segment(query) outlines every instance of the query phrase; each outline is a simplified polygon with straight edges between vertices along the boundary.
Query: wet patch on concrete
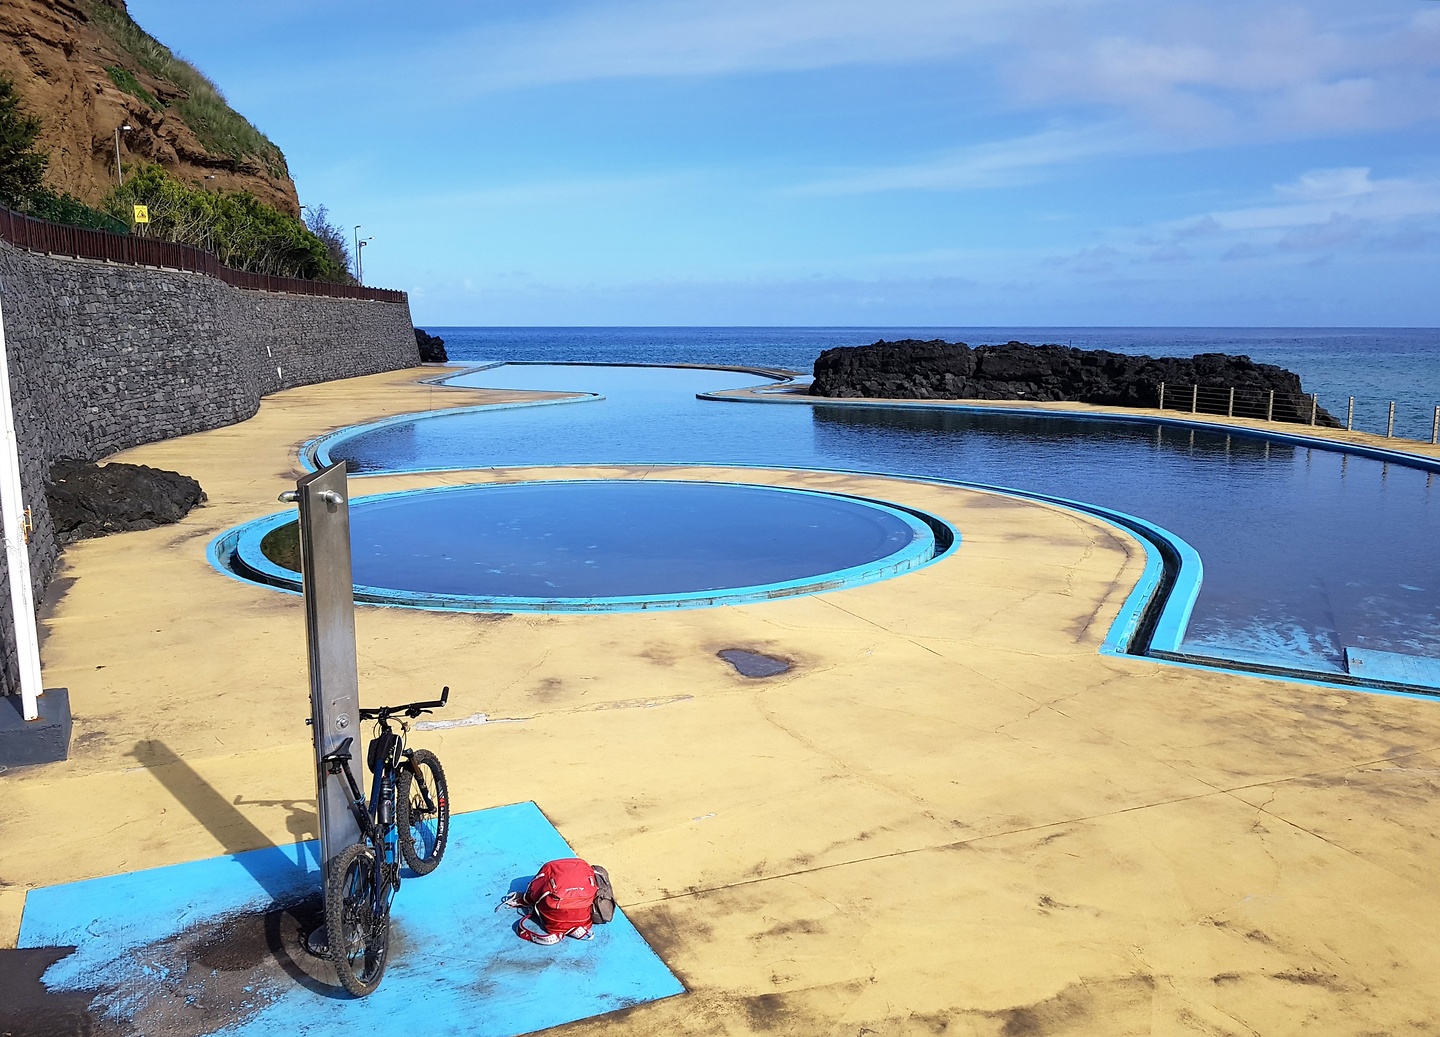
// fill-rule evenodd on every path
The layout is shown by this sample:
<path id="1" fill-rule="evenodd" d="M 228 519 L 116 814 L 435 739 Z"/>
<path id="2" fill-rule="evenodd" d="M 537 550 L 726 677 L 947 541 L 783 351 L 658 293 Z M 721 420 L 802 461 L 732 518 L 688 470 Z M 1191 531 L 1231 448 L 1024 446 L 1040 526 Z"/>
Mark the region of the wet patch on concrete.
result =
<path id="1" fill-rule="evenodd" d="M 778 923 L 766 930 L 752 935 L 751 940 L 757 941 L 786 936 L 811 935 L 820 935 L 827 932 L 826 927 L 817 921 L 806 919 L 797 919 Z"/>
<path id="2" fill-rule="evenodd" d="M 72 737 L 71 747 L 72 755 L 79 755 L 93 749 L 100 749 L 113 741 L 105 731 L 99 730 L 90 730 Z"/>
<path id="3" fill-rule="evenodd" d="M 1002 1037 L 1035 1037 L 1083 1032 L 1096 1032 L 1096 1022 L 1103 1021 L 1100 1030 L 1110 1032 L 1140 1032 L 1132 1023 L 1143 1019 L 1148 1029 L 1155 986 L 1154 977 L 1141 974 L 1105 980 L 1082 981 L 1065 988 L 1053 997 L 1027 1005 L 1017 1006 L 999 1011 L 967 1014 L 985 1016 L 1000 1023 Z"/>
<path id="4" fill-rule="evenodd" d="M 74 952 L 74 946 L 0 950 L 0 1033 L 7 1037 L 89 1037 L 97 1032 L 89 1008 L 92 995 L 88 992 L 52 992 L 42 983 L 42 976 L 49 967 Z"/>
<path id="5" fill-rule="evenodd" d="M 528 697 L 542 704 L 552 704 L 564 697 L 566 692 L 565 682 L 558 678 L 550 677 L 542 680 L 528 692 Z"/>
<path id="6" fill-rule="evenodd" d="M 312 957 L 303 948 L 303 936 L 323 918 L 323 904 L 317 895 L 288 906 L 277 906 L 267 911 L 244 912 L 198 923 L 169 938 L 130 951 L 132 982 L 95 996 L 96 1037 L 200 1037 L 243 1024 L 280 1000 L 298 984 L 328 997 L 345 997 L 328 962 Z"/>
<path id="7" fill-rule="evenodd" d="M 791 663 L 787 660 L 752 650 L 736 648 L 727 648 L 716 652 L 717 656 L 731 665 L 742 676 L 753 679 L 764 679 L 786 673 L 791 669 Z"/>
<path id="8" fill-rule="evenodd" d="M 767 993 L 746 998 L 743 1002 L 747 1023 L 752 1031 L 761 1032 L 769 1032 L 788 1029 L 794 1011 L 787 1005 L 786 998 L 781 994 Z"/>
<path id="9" fill-rule="evenodd" d="M 303 936 L 323 917 L 323 906 L 318 896 L 263 912 L 246 912 L 200 922 L 166 939 L 129 950 L 128 982 L 50 990 L 42 980 L 45 971 L 75 951 L 73 946 L 0 951 L 0 1036 L 19 1037 L 203 1037 L 246 1022 L 299 984 L 333 997 L 343 997 L 328 963 L 309 956 L 303 949 Z"/>

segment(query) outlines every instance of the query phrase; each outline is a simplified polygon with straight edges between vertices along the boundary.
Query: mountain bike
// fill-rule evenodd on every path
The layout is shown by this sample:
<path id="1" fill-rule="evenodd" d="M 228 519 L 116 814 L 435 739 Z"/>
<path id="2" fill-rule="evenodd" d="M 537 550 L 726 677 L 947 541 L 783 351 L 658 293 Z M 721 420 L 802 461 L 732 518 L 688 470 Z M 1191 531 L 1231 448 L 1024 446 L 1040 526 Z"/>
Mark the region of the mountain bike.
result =
<path id="1" fill-rule="evenodd" d="M 448 686 L 436 701 L 358 710 L 361 720 L 375 720 L 375 730 L 366 754 L 374 780 L 368 805 L 351 767 L 353 738 L 347 738 L 323 759 L 328 775 L 344 775 L 351 794 L 350 806 L 361 830 L 362 840 L 345 848 L 331 860 L 324 889 L 328 952 L 343 986 L 352 996 L 363 997 L 377 989 L 387 964 L 390 908 L 401 882 L 400 859 L 417 875 L 429 874 L 439 865 L 448 841 L 449 807 L 445 775 L 436 756 L 428 750 L 407 748 L 408 721 L 447 704 Z"/>

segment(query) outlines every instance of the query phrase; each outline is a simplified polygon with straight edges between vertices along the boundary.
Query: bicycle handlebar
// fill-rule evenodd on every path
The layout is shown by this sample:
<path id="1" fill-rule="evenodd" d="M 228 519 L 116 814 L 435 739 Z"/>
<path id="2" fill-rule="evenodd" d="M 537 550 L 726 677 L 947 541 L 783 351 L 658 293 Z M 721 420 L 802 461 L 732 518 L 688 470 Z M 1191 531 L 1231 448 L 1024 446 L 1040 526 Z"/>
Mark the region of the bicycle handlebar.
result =
<path id="1" fill-rule="evenodd" d="M 418 702 L 398 706 L 369 708 L 360 708 L 359 713 L 361 719 L 387 719 L 391 716 L 402 712 L 413 719 L 423 712 L 428 712 L 433 709 L 444 707 L 448 700 L 449 687 L 445 685 L 442 689 L 441 697 L 436 701 Z"/>

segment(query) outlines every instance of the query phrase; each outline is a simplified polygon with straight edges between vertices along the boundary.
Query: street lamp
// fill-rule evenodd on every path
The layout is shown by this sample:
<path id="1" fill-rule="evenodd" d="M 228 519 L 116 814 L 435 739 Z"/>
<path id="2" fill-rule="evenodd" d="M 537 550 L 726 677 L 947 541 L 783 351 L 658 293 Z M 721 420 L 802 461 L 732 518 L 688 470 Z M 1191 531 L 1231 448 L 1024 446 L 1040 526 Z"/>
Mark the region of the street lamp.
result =
<path id="1" fill-rule="evenodd" d="M 125 123 L 115 129 L 114 134 L 114 139 L 116 166 L 117 183 L 123 187 L 123 172 L 121 164 L 120 139 L 121 132 L 130 132 L 133 128 L 127 123 Z"/>
<path id="2" fill-rule="evenodd" d="M 357 281 L 362 287 L 364 282 L 363 275 L 363 256 L 361 251 L 366 244 L 373 240 L 373 237 L 362 240 L 358 238 L 358 232 L 363 225 L 354 225 L 354 231 L 356 274 Z"/>

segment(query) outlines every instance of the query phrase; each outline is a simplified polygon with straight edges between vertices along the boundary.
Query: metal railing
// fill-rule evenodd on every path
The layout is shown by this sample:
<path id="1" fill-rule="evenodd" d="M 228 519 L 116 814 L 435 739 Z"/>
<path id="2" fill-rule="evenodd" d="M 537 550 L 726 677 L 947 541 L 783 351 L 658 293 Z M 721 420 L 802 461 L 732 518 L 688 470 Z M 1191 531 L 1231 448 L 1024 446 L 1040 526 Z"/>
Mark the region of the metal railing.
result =
<path id="1" fill-rule="evenodd" d="M 1356 396 L 1347 396 L 1344 421 L 1321 405 L 1318 394 L 1294 393 L 1248 387 L 1225 387 L 1190 384 L 1170 385 L 1160 382 L 1157 391 L 1158 409 L 1197 414 L 1208 414 L 1356 430 Z M 1397 403 L 1393 401 L 1384 401 L 1383 435 L 1387 438 L 1423 439 L 1422 424 L 1429 423 L 1428 441 L 1433 445 L 1440 444 L 1440 405 L 1427 414 L 1408 416 L 1405 425 L 1415 431 L 1414 436 L 1396 435 Z M 1382 408 L 1375 401 L 1362 401 L 1362 411 L 1377 412 Z M 1370 423 L 1362 420 L 1361 430 L 1382 434 L 1378 419 L 1373 428 L 1364 427 Z"/>
<path id="2" fill-rule="evenodd" d="M 129 235 L 122 235 L 35 219 L 0 206 L 0 238 L 19 248 L 34 252 L 130 265 L 190 272 L 214 277 L 236 288 L 291 294 L 403 303 L 408 299 L 406 292 L 240 271 L 224 265 L 213 254 L 192 246 Z"/>

